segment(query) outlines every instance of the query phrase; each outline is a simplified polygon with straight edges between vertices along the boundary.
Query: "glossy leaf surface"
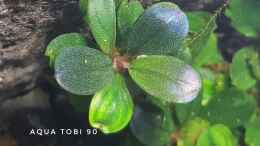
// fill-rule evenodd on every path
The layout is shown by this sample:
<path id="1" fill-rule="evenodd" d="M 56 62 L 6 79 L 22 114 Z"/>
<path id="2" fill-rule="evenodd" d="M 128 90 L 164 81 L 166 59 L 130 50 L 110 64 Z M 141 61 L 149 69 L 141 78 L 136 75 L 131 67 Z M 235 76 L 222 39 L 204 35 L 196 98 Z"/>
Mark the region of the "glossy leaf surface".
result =
<path id="1" fill-rule="evenodd" d="M 77 33 L 68 33 L 59 36 L 52 40 L 48 45 L 46 50 L 45 55 L 49 57 L 50 64 L 53 68 L 56 57 L 60 54 L 60 52 L 64 50 L 62 49 L 68 48 L 83 47 L 87 45 L 87 43 L 85 39 L 81 34 Z"/>
<path id="2" fill-rule="evenodd" d="M 103 132 L 105 133 L 105 134 L 118 132 L 127 126 L 132 117 L 134 108 L 132 99 L 130 94 L 126 86 L 125 82 L 123 78 L 120 74 L 116 74 L 111 84 L 110 84 L 104 88 L 100 91 L 96 93 L 91 102 L 89 113 L 89 119 L 90 123 L 93 127 L 98 128 Z"/>
<path id="3" fill-rule="evenodd" d="M 95 38 L 95 39 L 100 47 L 105 53 L 109 54 L 115 46 L 116 36 L 116 11 L 115 4 L 114 0 L 88 0 L 88 18 L 89 24 L 91 31 Z"/>
<path id="4" fill-rule="evenodd" d="M 169 2 L 162 2 L 156 4 L 145 10 L 144 14 L 138 19 L 133 28 L 129 33 L 127 42 L 125 48 L 127 53 L 132 54 L 136 54 L 140 55 L 144 54 L 148 55 L 169 54 L 175 54 L 179 51 L 181 43 L 182 43 L 188 32 L 188 20 L 184 12 L 179 9 L 177 5 Z"/>
<path id="5" fill-rule="evenodd" d="M 162 56 L 152 55 L 150 56 L 139 57 L 131 63 L 129 70 L 130 75 L 137 84 L 147 92 L 152 95 L 156 97 L 160 100 L 164 102 L 175 102 L 180 103 L 192 101 L 198 94 L 200 90 L 201 84 L 200 78 L 197 72 L 190 66 L 186 64 L 182 61 L 174 57 L 168 56 Z"/>
<path id="6" fill-rule="evenodd" d="M 79 48 L 68 48 L 63 50 L 58 56 L 55 62 L 55 76 L 57 81 L 61 87 L 70 92 L 75 94 L 84 95 L 90 95 L 103 88 L 103 87 L 111 82 L 114 72 L 112 66 L 112 62 L 110 58 L 109 58 L 99 51 L 88 47 L 83 47 Z"/>

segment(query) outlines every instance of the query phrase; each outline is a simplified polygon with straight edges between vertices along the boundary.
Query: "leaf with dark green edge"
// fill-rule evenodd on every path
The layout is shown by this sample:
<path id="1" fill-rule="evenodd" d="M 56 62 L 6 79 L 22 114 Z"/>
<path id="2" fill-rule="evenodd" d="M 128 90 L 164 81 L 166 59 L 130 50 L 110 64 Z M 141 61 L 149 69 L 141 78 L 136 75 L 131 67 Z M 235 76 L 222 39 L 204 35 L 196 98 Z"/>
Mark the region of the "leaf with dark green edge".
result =
<path id="1" fill-rule="evenodd" d="M 160 112 L 151 112 L 150 110 L 146 109 L 142 106 L 143 108 L 136 106 L 134 116 L 132 121 L 131 122 L 130 127 L 133 134 L 140 142 L 146 145 L 153 146 L 162 146 L 166 144 L 169 144 L 171 134 L 176 130 L 171 117 L 171 113 L 169 110 L 165 110 Z"/>
<path id="2" fill-rule="evenodd" d="M 188 20 L 184 12 L 181 11 L 178 6 L 173 3 L 167 2 L 162 2 L 156 4 L 145 10 L 142 16 L 141 15 L 132 28 L 128 35 L 128 40 L 127 38 L 126 44 L 123 49 L 129 54 L 134 55 L 151 55 L 168 54 L 172 54 L 176 55 L 179 50 L 182 43 L 188 32 Z"/>
<path id="3" fill-rule="evenodd" d="M 54 39 L 49 43 L 45 52 L 45 55 L 49 57 L 49 63 L 52 68 L 54 65 L 55 60 L 58 55 L 63 49 L 68 48 L 82 47 L 87 46 L 87 43 L 85 39 L 81 34 L 77 33 L 66 33 L 68 34 L 64 34 L 60 35 Z"/>
<path id="4" fill-rule="evenodd" d="M 192 60 L 194 66 L 199 66 L 211 64 L 221 63 L 223 60 L 223 59 L 218 49 L 217 43 L 217 39 L 216 35 L 212 33 L 209 38 L 209 39 L 206 44 L 206 46 L 201 49 L 199 54 L 195 57 L 193 58 L 193 62 Z"/>
<path id="5" fill-rule="evenodd" d="M 63 50 L 57 57 L 55 63 L 55 77 L 60 86 L 66 90 L 72 93 L 80 95 L 90 95 L 101 89 L 108 84 L 111 83 L 114 72 L 111 59 L 99 51 L 88 47 L 79 47 L 75 48 L 68 48 Z"/>
<path id="6" fill-rule="evenodd" d="M 258 0 L 246 0 L 248 1 L 240 0 L 233 0 L 229 2 L 229 7 L 225 12 L 226 15 L 232 20 L 231 23 L 233 27 L 234 27 L 241 33 L 248 37 L 256 37 L 259 32 L 260 32 L 260 21 L 259 17 L 260 9 L 259 10 L 260 5 L 260 1 Z"/>
<path id="7" fill-rule="evenodd" d="M 116 36 L 116 11 L 115 4 L 114 0 L 88 0 L 88 18 L 89 26 L 93 35 L 98 45 L 100 46 L 101 50 L 107 54 L 110 54 L 113 48 L 114 49 L 115 48 Z"/>
<path id="8" fill-rule="evenodd" d="M 130 75 L 135 82 L 148 93 L 153 96 L 164 102 L 174 103 L 172 102 L 182 103 L 189 102 L 196 98 L 200 90 L 201 86 L 201 82 L 199 74 L 190 66 L 186 64 L 182 61 L 174 57 L 170 56 L 149 55 L 151 56 L 139 56 L 136 60 L 132 61 L 130 65 L 129 70 Z"/>
<path id="9" fill-rule="evenodd" d="M 245 141 L 248 146 L 259 146 L 260 144 L 260 138 L 259 140 L 260 134 L 260 119 L 258 118 L 254 118 L 248 125 L 247 123 L 245 137 Z"/>
<path id="10" fill-rule="evenodd" d="M 208 130 L 205 130 L 200 136 L 197 142 L 196 146 L 237 146 L 237 144 L 236 140 L 231 131 L 227 126 L 220 124 L 219 124 L 211 126 Z"/>
<path id="11" fill-rule="evenodd" d="M 214 14 L 213 15 L 206 12 L 192 12 L 188 14 L 188 17 L 191 28 L 190 32 L 192 32 L 190 34 L 185 41 L 184 45 L 189 48 L 190 48 L 192 55 L 193 58 L 195 58 L 200 54 L 202 49 L 206 46 L 209 39 L 216 27 L 216 23 L 215 23 L 217 15 L 218 15 L 219 11 L 218 11 Z"/>
<path id="12" fill-rule="evenodd" d="M 142 14 L 144 11 L 144 9 L 142 5 L 138 0 L 130 1 L 130 2 L 127 0 L 122 0 L 122 1 L 119 8 L 118 7 L 117 16 L 117 33 L 117 42 L 119 46 L 120 47 L 124 47 L 124 45 L 128 35 L 127 34 L 136 21 Z"/>
<path id="13" fill-rule="evenodd" d="M 134 107 L 132 99 L 130 94 L 125 83 L 124 79 L 121 75 L 117 73 L 114 77 L 112 83 L 108 85 L 101 90 L 96 93 L 91 102 L 89 113 L 89 120 L 91 125 L 96 128 L 100 129 L 103 133 L 108 134 L 117 132 L 121 130 L 127 126 L 131 119 L 133 114 Z"/>
<path id="14" fill-rule="evenodd" d="M 230 73 L 231 81 L 232 79 L 232 84 L 236 86 L 238 88 L 242 90 L 248 90 L 248 89 L 253 87 L 256 83 L 256 80 L 252 75 L 250 68 L 249 60 L 256 52 L 254 51 L 250 48 L 244 48 L 236 52 L 236 53 L 233 58 L 232 61 Z"/>
<path id="15" fill-rule="evenodd" d="M 249 120 L 256 108 L 256 102 L 253 97 L 244 92 L 241 91 L 235 88 L 231 88 L 223 91 L 223 92 L 216 95 L 217 98 L 212 99 L 212 101 L 206 106 L 202 109 L 200 111 L 200 117 L 207 119 L 212 123 L 219 123 L 224 124 L 230 127 L 234 128 L 236 127 L 245 125 Z"/>
<path id="16" fill-rule="evenodd" d="M 196 119 L 191 120 L 184 124 L 182 128 L 181 129 L 180 139 L 178 139 L 178 146 L 193 146 L 195 145 L 198 138 L 204 130 L 207 130 L 209 126 L 209 122 L 205 120 L 198 118 L 194 118 Z"/>

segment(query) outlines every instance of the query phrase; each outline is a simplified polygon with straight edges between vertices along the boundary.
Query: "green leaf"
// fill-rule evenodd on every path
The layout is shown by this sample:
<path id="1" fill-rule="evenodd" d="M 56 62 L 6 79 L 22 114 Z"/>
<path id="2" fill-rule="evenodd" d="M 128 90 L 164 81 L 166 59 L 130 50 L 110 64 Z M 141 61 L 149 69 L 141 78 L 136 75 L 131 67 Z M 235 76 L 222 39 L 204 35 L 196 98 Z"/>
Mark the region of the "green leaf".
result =
<path id="1" fill-rule="evenodd" d="M 212 33 L 209 38 L 209 39 L 206 44 L 206 46 L 201 49 L 199 54 L 195 57 L 193 59 L 193 65 L 198 66 L 200 66 L 204 65 L 220 63 L 223 59 L 217 47 L 217 39 L 216 35 Z"/>
<path id="2" fill-rule="evenodd" d="M 115 45 L 116 37 L 116 10 L 114 0 L 88 0 L 88 16 L 89 24 L 91 31 L 93 34 L 98 44 L 103 51 L 107 54 L 111 53 L 112 49 L 114 49 Z"/>
<path id="3" fill-rule="evenodd" d="M 175 102 L 180 103 L 192 101 L 198 94 L 200 90 L 201 84 L 200 78 L 197 72 L 190 66 L 186 64 L 182 61 L 174 57 L 168 56 L 164 56 L 153 55 L 147 56 L 139 57 L 130 64 L 129 71 L 130 75 L 137 84 L 147 92 L 153 96 L 157 97 L 161 101 L 170 103 Z"/>
<path id="4" fill-rule="evenodd" d="M 178 141 L 178 146 L 193 146 L 195 145 L 198 138 L 201 134 L 204 131 L 208 129 L 209 125 L 208 121 L 203 120 L 199 118 L 196 118 L 196 119 L 188 121 L 189 122 L 185 123 L 181 130 L 181 137 Z"/>
<path id="5" fill-rule="evenodd" d="M 144 108 L 136 107 L 135 110 L 134 118 L 131 122 L 130 127 L 133 134 L 139 141 L 146 145 L 153 146 L 162 146 L 169 143 L 170 141 L 170 137 L 171 133 L 175 131 L 175 129 L 171 116 L 171 112 L 168 110 L 163 111 L 159 112 L 151 112 L 151 111 Z"/>
<path id="6" fill-rule="evenodd" d="M 224 125 L 220 124 L 218 124 L 209 128 L 209 129 L 204 131 L 199 138 L 197 142 L 196 146 L 236 146 L 236 140 L 233 135 L 229 128 Z"/>
<path id="7" fill-rule="evenodd" d="M 188 21 L 185 13 L 180 10 L 178 6 L 173 3 L 167 2 L 162 2 L 156 4 L 145 10 L 144 14 L 138 19 L 129 33 L 127 41 L 125 48 L 127 53 L 131 54 L 146 55 L 171 54 L 176 55 L 179 50 L 182 43 L 188 32 Z"/>
<path id="8" fill-rule="evenodd" d="M 260 134 L 260 119 L 256 119 L 258 118 L 255 119 L 246 126 L 245 142 L 249 145 L 247 146 L 259 146 L 260 144 L 260 138 L 259 140 Z"/>
<path id="9" fill-rule="evenodd" d="M 57 81 L 61 87 L 70 92 L 75 94 L 84 95 L 90 95 L 103 88 L 103 87 L 111 82 L 114 72 L 112 67 L 112 63 L 111 59 L 106 56 L 99 51 L 88 47 L 80 47 L 76 48 L 68 48 L 63 50 L 57 57 L 55 63 L 55 76 Z"/>
<path id="10" fill-rule="evenodd" d="M 256 81 L 253 77 L 251 73 L 249 61 L 250 59 L 256 52 L 249 48 L 245 48 L 240 50 L 239 50 L 235 55 L 232 60 L 230 75 L 230 76 L 232 80 L 232 84 L 236 86 L 238 88 L 242 90 L 246 90 L 253 87 L 256 83 Z"/>
<path id="11" fill-rule="evenodd" d="M 52 40 L 48 45 L 46 50 L 45 55 L 49 57 L 49 63 L 52 68 L 53 66 L 56 58 L 60 53 L 63 49 L 68 48 L 83 47 L 87 45 L 87 43 L 85 39 L 81 34 L 77 33 L 68 33 L 59 36 Z"/>
<path id="12" fill-rule="evenodd" d="M 91 102 L 89 113 L 89 119 L 90 123 L 93 127 L 101 129 L 105 134 L 114 133 L 119 131 L 126 127 L 130 121 L 132 117 L 134 108 L 133 102 L 130 94 L 123 78 L 120 74 L 116 74 L 114 77 L 113 82 L 104 88 L 100 91 L 96 93 Z"/>
<path id="13" fill-rule="evenodd" d="M 190 34 L 185 41 L 185 47 L 186 45 L 189 49 L 190 48 L 193 58 L 195 58 L 201 53 L 202 49 L 206 47 L 207 44 L 208 46 L 208 41 L 211 35 L 216 27 L 216 22 L 215 24 L 216 17 L 218 13 L 212 15 L 206 12 L 191 12 L 187 14 L 190 24 L 191 27 Z"/>
<path id="14" fill-rule="evenodd" d="M 232 26 L 236 28 L 239 32 L 249 37 L 255 37 L 258 35 L 256 34 L 260 32 L 260 21 L 259 17 L 260 9 L 259 10 L 260 5 L 260 1 L 258 0 L 245 0 L 247 1 L 241 0 L 231 0 L 229 3 L 229 9 L 226 10 L 225 14 L 229 17 L 230 17 L 232 21 L 231 22 Z"/>
<path id="15" fill-rule="evenodd" d="M 119 32 L 117 36 L 117 42 L 120 47 L 124 47 L 124 45 L 128 35 L 127 34 L 136 21 L 142 14 L 144 11 L 144 9 L 141 3 L 137 0 L 132 1 L 128 2 L 128 0 L 123 0 L 121 3 L 119 9 L 118 7 L 117 16 L 118 32 Z"/>
<path id="16" fill-rule="evenodd" d="M 241 126 L 247 123 L 252 115 L 253 112 L 255 111 L 256 105 L 254 98 L 246 93 L 240 91 L 234 88 L 229 88 L 231 89 L 226 89 L 223 93 L 217 94 L 217 98 L 212 99 L 212 101 L 205 108 L 201 109 L 201 114 L 200 112 L 201 117 L 208 119 L 211 123 L 219 123 L 224 124 L 230 127 L 234 127 Z"/>

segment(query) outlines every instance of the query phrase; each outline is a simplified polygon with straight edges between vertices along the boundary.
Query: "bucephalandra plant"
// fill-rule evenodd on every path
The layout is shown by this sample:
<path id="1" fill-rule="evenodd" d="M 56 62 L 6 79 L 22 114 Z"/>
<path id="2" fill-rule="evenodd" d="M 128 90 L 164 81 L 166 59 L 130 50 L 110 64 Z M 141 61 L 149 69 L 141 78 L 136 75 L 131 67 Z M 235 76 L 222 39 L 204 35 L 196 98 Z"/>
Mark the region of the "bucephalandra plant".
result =
<path id="1" fill-rule="evenodd" d="M 50 60 L 50 65 L 55 69 L 55 77 L 59 85 L 66 90 L 74 94 L 81 95 L 93 95 L 89 111 L 89 121 L 92 126 L 100 129 L 105 133 L 115 133 L 127 126 L 133 115 L 134 111 L 134 105 L 132 96 L 129 92 L 125 79 L 128 73 L 132 80 L 147 93 L 152 100 L 157 100 L 165 104 L 190 102 L 196 98 L 201 88 L 201 81 L 199 73 L 184 61 L 180 59 L 184 52 L 183 43 L 188 34 L 189 28 L 188 20 L 184 12 L 174 3 L 166 2 L 157 3 L 144 10 L 140 2 L 124 0 L 120 1 L 108 0 L 81 0 L 80 5 L 86 24 L 89 26 L 99 48 L 93 48 L 89 47 L 87 42 L 81 34 L 75 33 L 64 34 L 51 41 L 47 48 L 46 53 Z"/>
<path id="2" fill-rule="evenodd" d="M 246 36 L 252 36 L 256 40 L 259 34 L 255 12 L 260 4 L 257 0 L 232 0 L 227 8 L 227 1 L 213 13 L 202 11 L 182 11 L 176 4 L 169 2 L 157 2 L 145 9 L 139 0 L 80 0 L 80 8 L 85 25 L 89 28 L 94 39 L 89 40 L 79 33 L 68 33 L 60 35 L 51 41 L 47 47 L 46 54 L 49 59 L 49 64 L 54 70 L 56 80 L 59 86 L 69 92 L 68 96 L 71 103 L 77 111 L 89 112 L 88 119 L 91 126 L 100 129 L 104 134 L 117 133 L 129 125 L 129 127 L 125 132 L 126 138 L 121 146 L 169 146 L 173 143 L 178 146 L 240 146 L 238 141 L 249 146 L 256 146 L 260 145 L 259 137 L 260 133 L 260 115 L 258 103 L 260 92 L 260 53 L 258 44 L 251 44 L 242 48 L 235 53 L 232 62 L 226 62 L 218 49 L 218 42 L 221 35 L 217 35 L 215 30 L 218 26 L 215 19 L 222 11 L 232 20 L 231 25 Z M 240 11 L 246 13 L 236 20 Z M 254 9 L 242 10 L 243 6 Z M 247 16 L 246 12 L 253 14 Z M 248 21 L 239 21 L 243 19 Z"/>

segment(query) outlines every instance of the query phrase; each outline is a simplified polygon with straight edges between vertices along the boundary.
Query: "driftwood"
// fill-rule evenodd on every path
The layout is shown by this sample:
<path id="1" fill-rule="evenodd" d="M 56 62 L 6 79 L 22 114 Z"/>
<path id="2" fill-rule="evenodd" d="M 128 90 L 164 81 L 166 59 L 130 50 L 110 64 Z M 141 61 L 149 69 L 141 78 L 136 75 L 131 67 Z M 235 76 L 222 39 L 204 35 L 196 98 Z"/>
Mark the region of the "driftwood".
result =
<path id="1" fill-rule="evenodd" d="M 66 27 L 63 20 L 71 21 L 80 18 L 71 18 L 78 14 L 77 9 L 79 3 L 75 0 L 0 0 L 0 101 L 10 97 L 12 97 L 25 92 L 34 87 L 39 76 L 46 67 L 47 65 L 44 55 L 44 50 L 49 39 L 57 33 L 61 33 L 62 27 Z M 65 15 L 66 11 L 71 11 L 69 15 Z M 70 26 L 68 26 L 69 30 Z"/>

